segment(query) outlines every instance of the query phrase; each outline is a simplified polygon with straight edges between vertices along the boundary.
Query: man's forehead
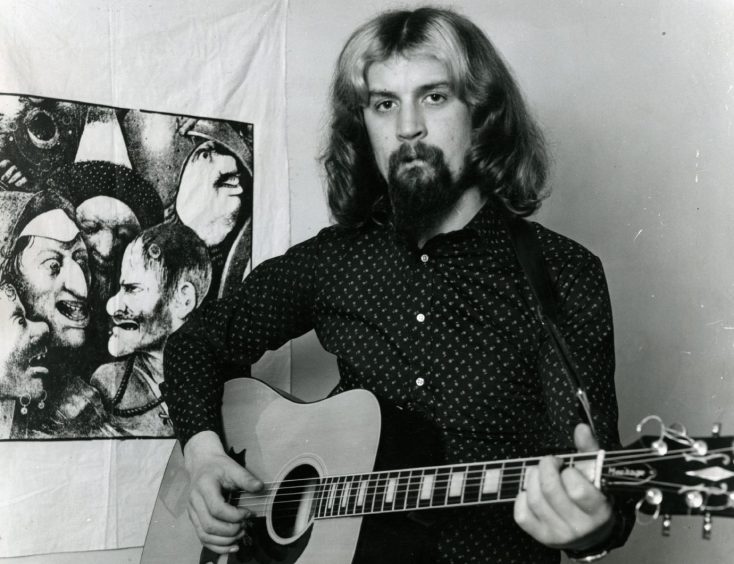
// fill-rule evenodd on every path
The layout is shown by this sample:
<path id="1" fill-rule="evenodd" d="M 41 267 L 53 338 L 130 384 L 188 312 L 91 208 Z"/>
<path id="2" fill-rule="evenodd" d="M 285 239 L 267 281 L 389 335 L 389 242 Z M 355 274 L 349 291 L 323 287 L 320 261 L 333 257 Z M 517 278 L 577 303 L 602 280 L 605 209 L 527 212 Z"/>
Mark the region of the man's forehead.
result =
<path id="1" fill-rule="evenodd" d="M 121 276 L 121 282 L 127 284 L 138 283 L 144 280 L 149 280 L 152 275 L 158 280 L 160 272 L 160 264 L 156 261 L 152 261 L 146 260 L 144 248 L 141 240 L 137 239 L 126 247 L 122 261 Z"/>
<path id="2" fill-rule="evenodd" d="M 35 235 L 33 243 L 24 250 L 24 253 L 37 254 L 46 251 L 53 251 L 61 253 L 72 253 L 79 250 L 87 250 L 79 232 L 75 238 L 69 241 L 63 241 L 50 237 Z"/>
<path id="3" fill-rule="evenodd" d="M 420 53 L 413 55 L 394 55 L 386 60 L 373 62 L 366 70 L 366 79 L 369 92 L 392 91 L 399 88 L 409 88 L 414 89 L 428 86 L 443 85 L 451 87 L 453 82 L 447 65 L 435 56 Z"/>
<path id="4" fill-rule="evenodd" d="M 134 212 L 126 203 L 119 199 L 108 196 L 95 196 L 82 202 L 77 208 L 77 217 L 80 219 L 95 219 L 110 224 L 126 224 L 132 221 L 137 222 L 137 218 Z"/>
<path id="5" fill-rule="evenodd" d="M 79 234 L 79 229 L 69 216 L 62 209 L 53 209 L 40 214 L 35 217 L 27 223 L 21 232 L 17 237 L 30 236 L 35 236 L 49 238 L 59 241 L 70 242 L 74 240 Z"/>

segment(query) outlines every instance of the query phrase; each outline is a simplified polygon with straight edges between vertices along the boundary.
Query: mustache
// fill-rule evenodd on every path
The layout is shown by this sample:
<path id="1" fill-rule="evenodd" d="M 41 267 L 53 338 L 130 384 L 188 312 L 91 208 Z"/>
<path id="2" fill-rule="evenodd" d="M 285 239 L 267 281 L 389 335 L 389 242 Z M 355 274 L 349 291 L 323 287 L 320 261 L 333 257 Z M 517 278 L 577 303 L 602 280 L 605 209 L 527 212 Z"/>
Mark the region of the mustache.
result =
<path id="1" fill-rule="evenodd" d="M 406 143 L 402 143 L 399 148 L 390 155 L 389 162 L 389 166 L 391 170 L 395 170 L 399 165 L 409 163 L 419 159 L 429 164 L 434 166 L 443 161 L 444 157 L 442 150 L 436 146 L 428 145 L 422 142 L 418 142 L 414 144 Z"/>
<path id="2" fill-rule="evenodd" d="M 136 315 L 130 314 L 123 312 L 115 312 L 111 317 L 112 321 L 116 323 L 133 322 L 140 323 L 142 319 L 142 315 Z"/>

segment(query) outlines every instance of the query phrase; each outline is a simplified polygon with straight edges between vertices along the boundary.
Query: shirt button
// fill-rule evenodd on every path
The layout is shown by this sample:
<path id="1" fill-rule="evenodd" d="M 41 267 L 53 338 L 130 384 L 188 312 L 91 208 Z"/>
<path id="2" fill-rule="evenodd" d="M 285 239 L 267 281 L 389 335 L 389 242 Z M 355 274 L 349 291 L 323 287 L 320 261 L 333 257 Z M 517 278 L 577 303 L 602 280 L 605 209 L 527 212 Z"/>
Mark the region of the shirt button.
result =
<path id="1" fill-rule="evenodd" d="M 427 263 L 429 259 L 429 256 L 426 254 L 422 254 L 420 258 L 420 259 L 423 263 Z"/>
<path id="2" fill-rule="evenodd" d="M 420 377 L 418 377 L 415 381 L 416 385 L 420 387 L 424 385 L 425 381 L 424 378 Z"/>
<path id="3" fill-rule="evenodd" d="M 416 317 L 417 321 L 422 323 L 423 322 L 425 321 L 425 315 L 421 313 L 419 313 Z"/>

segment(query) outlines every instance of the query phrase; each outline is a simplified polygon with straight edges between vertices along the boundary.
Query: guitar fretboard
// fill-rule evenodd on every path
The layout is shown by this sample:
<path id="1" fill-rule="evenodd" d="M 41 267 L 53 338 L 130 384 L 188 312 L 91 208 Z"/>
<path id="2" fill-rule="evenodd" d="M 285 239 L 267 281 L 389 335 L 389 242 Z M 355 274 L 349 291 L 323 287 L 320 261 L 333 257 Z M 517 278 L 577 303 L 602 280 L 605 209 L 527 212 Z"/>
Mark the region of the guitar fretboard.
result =
<path id="1" fill-rule="evenodd" d="M 539 458 L 495 462 L 452 465 L 329 477 L 323 478 L 315 489 L 311 512 L 312 516 L 317 519 L 407 511 L 456 506 L 465 506 L 513 501 L 526 486 L 527 480 L 539 462 Z M 585 466 L 586 473 L 596 474 L 596 467 L 602 461 L 598 453 L 561 456 L 568 466 Z"/>

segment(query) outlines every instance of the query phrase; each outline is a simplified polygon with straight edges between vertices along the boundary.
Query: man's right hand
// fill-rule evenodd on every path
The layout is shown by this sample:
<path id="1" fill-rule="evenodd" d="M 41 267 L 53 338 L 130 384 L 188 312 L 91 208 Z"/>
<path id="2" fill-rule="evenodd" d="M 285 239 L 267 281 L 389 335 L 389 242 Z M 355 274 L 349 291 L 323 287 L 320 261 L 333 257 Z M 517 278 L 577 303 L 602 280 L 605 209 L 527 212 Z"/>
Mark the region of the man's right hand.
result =
<path id="1" fill-rule="evenodd" d="M 192 485 L 187 509 L 188 514 L 203 545 L 215 553 L 222 554 L 238 551 L 238 542 L 246 535 L 245 522 L 253 513 L 247 509 L 234 507 L 226 501 L 223 494 L 223 490 L 245 490 L 249 492 L 256 492 L 263 488 L 263 483 L 227 455 L 217 434 L 211 431 L 203 431 L 193 436 L 187 443 L 184 449 L 185 464 L 190 476 Z"/>

